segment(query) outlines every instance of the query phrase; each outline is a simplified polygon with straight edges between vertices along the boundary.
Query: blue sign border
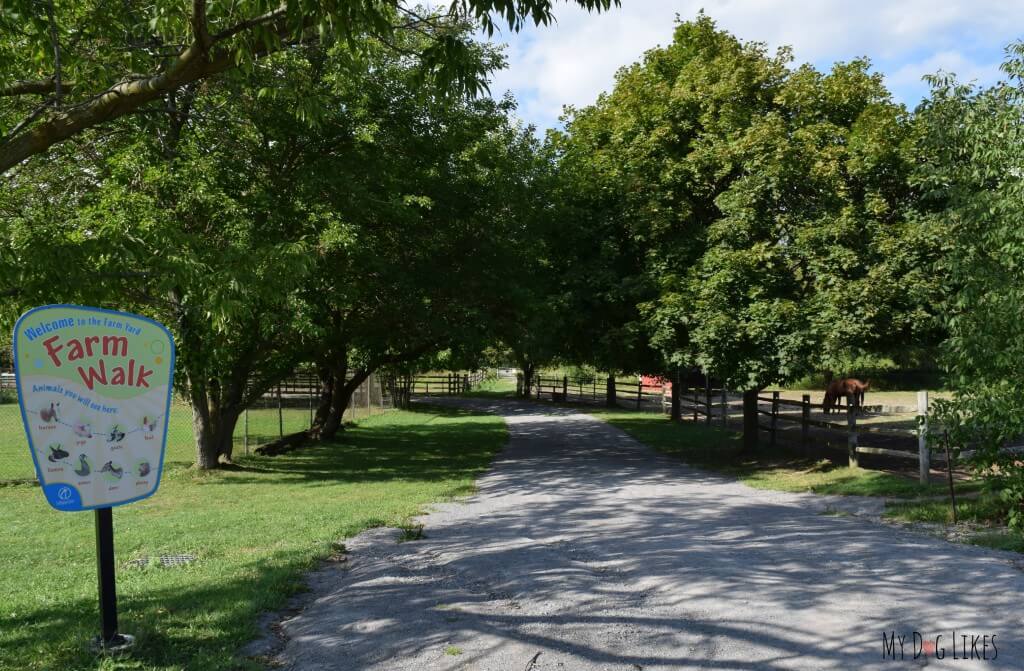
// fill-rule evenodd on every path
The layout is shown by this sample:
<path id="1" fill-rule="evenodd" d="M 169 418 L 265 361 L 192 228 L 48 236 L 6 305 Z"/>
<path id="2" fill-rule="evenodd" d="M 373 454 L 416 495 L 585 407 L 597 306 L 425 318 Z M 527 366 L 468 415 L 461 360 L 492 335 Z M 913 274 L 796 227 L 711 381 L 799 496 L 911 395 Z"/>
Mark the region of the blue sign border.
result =
<path id="1" fill-rule="evenodd" d="M 127 312 L 103 308 L 61 303 L 38 306 L 27 311 L 18 318 L 13 330 L 13 357 L 19 406 L 38 481 L 42 487 L 44 482 L 25 407 L 18 351 L 18 330 L 26 319 L 37 312 L 57 308 L 73 309 L 131 318 L 152 324 L 165 332 L 170 343 L 170 353 L 168 391 L 164 417 L 164 429 L 161 445 L 159 464 L 156 474 L 156 483 L 150 492 L 141 496 L 110 504 L 85 507 L 81 505 L 77 490 L 72 485 L 60 484 L 60 487 L 69 487 L 76 493 L 72 503 L 79 502 L 76 507 L 55 505 L 50 498 L 56 488 L 48 486 L 43 487 L 47 502 L 56 510 L 63 512 L 75 512 L 122 506 L 150 497 L 156 493 L 161 482 L 167 442 L 176 358 L 176 348 L 173 336 L 164 325 L 148 317 Z"/>

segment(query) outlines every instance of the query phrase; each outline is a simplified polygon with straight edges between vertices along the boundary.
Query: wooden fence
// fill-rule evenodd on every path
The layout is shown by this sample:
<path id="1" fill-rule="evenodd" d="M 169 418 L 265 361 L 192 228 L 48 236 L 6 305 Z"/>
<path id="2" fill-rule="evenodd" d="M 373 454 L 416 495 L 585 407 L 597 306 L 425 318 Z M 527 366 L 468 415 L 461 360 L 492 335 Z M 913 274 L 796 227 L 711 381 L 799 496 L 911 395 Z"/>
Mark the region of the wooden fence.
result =
<path id="1" fill-rule="evenodd" d="M 485 378 L 485 374 L 482 370 L 472 372 L 451 372 L 442 374 L 420 375 L 412 377 L 408 382 L 410 393 L 420 395 L 455 395 L 470 391 L 481 383 Z"/>
<path id="2" fill-rule="evenodd" d="M 608 395 L 607 383 L 594 378 L 545 377 L 536 374 L 529 383 L 527 391 L 529 396 L 538 400 L 546 399 L 557 402 L 605 403 Z M 644 409 L 660 411 L 662 406 L 663 390 L 661 385 L 644 385 L 639 380 L 635 382 L 616 381 L 614 392 L 616 405 L 642 410 Z M 517 380 L 518 393 L 523 394 L 523 380 L 521 374 Z"/>
<path id="3" fill-rule="evenodd" d="M 560 377 L 546 377 L 537 375 L 532 378 L 526 391 L 529 396 L 538 400 L 549 400 L 555 402 L 574 402 L 594 404 L 607 404 L 609 393 L 606 380 Z M 670 414 L 671 406 L 670 386 L 666 384 L 645 385 L 640 379 L 634 382 L 615 380 L 614 406 Z M 729 402 L 727 392 L 723 389 L 693 387 L 680 390 L 680 408 L 683 416 L 692 415 L 695 422 L 702 416 L 709 426 L 716 419 L 724 429 L 729 415 Z M 517 378 L 517 391 L 524 396 L 522 375 Z"/>
<path id="4" fill-rule="evenodd" d="M 838 422 L 811 418 L 812 409 L 823 409 L 823 404 L 811 402 L 810 394 L 804 394 L 801 401 L 782 399 L 777 390 L 769 396 L 758 395 L 759 429 L 768 433 L 771 446 L 775 446 L 782 430 L 780 423 L 800 424 L 800 450 L 807 451 L 812 443 L 812 430 L 845 438 L 849 466 L 859 466 L 860 455 L 872 455 L 907 460 L 916 460 L 919 464 L 920 482 L 927 484 L 931 460 L 944 461 L 945 457 L 937 452 L 933 457 L 927 443 L 928 427 L 928 391 L 919 391 L 915 429 L 905 429 L 874 426 L 857 420 L 863 410 L 853 405 L 846 405 L 844 421 Z M 766 403 L 770 409 L 762 409 Z"/>

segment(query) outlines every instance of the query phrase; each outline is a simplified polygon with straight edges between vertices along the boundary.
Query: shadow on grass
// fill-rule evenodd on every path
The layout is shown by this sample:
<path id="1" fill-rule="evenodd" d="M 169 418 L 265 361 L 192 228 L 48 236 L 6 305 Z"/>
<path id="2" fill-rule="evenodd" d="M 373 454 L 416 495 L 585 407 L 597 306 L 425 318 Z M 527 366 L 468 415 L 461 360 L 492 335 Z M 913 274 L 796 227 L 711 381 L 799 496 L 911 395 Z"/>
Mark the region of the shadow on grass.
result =
<path id="1" fill-rule="evenodd" d="M 805 456 L 783 446 L 772 448 L 762 447 L 755 453 L 743 453 L 741 434 L 694 423 L 672 423 L 666 419 L 639 415 L 631 416 L 615 412 L 594 412 L 596 416 L 625 431 L 641 442 L 680 459 L 693 466 L 737 478 L 754 487 L 787 491 L 809 491 L 821 494 L 902 497 L 943 494 L 944 486 L 938 482 L 924 487 L 913 479 L 897 473 L 848 467 L 825 459 Z"/>
<path id="2" fill-rule="evenodd" d="M 308 551 L 293 550 L 265 557 L 234 573 L 237 577 L 214 584 L 167 586 L 155 589 L 143 587 L 135 579 L 134 589 L 123 589 L 126 579 L 148 571 L 184 571 L 190 569 L 125 569 L 119 566 L 119 630 L 136 637 L 132 652 L 105 662 L 90 650 L 90 641 L 100 632 L 96 598 L 61 600 L 60 607 L 46 606 L 19 613 L 0 612 L 0 629 L 5 631 L 4 648 L 11 652 L 46 645 L 46 668 L 59 669 L 183 668 L 188 669 L 265 669 L 251 660 L 234 659 L 234 651 L 259 635 L 255 614 L 281 608 L 289 596 L 305 589 L 301 576 L 327 554 L 311 557 Z M 25 657 L 8 667 L 4 663 L 4 654 L 0 651 L 0 668 L 24 668 Z"/>
<path id="3" fill-rule="evenodd" d="M 237 649 L 257 636 L 257 614 L 280 609 L 288 596 L 303 588 L 303 573 L 338 550 L 333 542 L 377 525 L 397 524 L 429 502 L 470 493 L 474 476 L 486 468 L 508 437 L 501 420 L 448 408 L 418 408 L 413 412 L 389 413 L 348 429 L 343 439 L 280 457 L 246 457 L 236 469 L 201 472 L 175 462 L 168 470 L 163 494 L 118 515 L 118 583 L 121 631 L 137 636 L 136 649 L 125 659 L 101 662 L 89 652 L 89 641 L 98 631 L 98 619 L 92 558 L 88 544 L 79 542 L 65 552 L 59 542 L 39 547 L 30 540 L 10 539 L 6 549 L 15 562 L 7 566 L 19 596 L 17 604 L 0 610 L 0 668 L 81 669 L 101 668 L 210 669 L 264 668 L 234 658 Z M 129 569 L 122 564 L 127 557 L 182 551 L 195 552 L 199 561 L 184 567 Z M 63 532 L 80 541 L 90 534 L 82 525 L 70 526 L 45 509 L 22 501 L 23 510 L 40 515 L 39 524 L 54 531 L 45 535 L 48 542 Z M 20 581 L 59 559 L 59 572 L 43 581 Z M 242 488 L 218 488 L 211 485 L 250 485 Z M 322 491 L 309 488 L 344 484 Z"/>
<path id="4" fill-rule="evenodd" d="M 418 404 L 407 412 L 414 416 L 405 424 L 374 425 L 371 421 L 365 425 L 350 425 L 334 440 L 317 443 L 285 455 L 241 457 L 231 478 L 213 477 L 203 480 L 201 484 L 244 485 L 256 482 L 269 483 L 278 480 L 293 483 L 302 479 L 314 486 L 346 482 L 409 481 L 434 481 L 473 477 L 486 468 L 508 437 L 504 426 L 496 421 L 456 408 Z"/>

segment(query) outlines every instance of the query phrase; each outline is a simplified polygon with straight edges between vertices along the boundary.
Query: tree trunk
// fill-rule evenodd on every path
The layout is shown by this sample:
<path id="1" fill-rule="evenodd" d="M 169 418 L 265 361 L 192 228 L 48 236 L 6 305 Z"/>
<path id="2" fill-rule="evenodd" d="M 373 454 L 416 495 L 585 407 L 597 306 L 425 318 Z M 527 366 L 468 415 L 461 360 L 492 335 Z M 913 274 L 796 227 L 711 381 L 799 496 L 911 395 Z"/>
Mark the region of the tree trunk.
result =
<path id="1" fill-rule="evenodd" d="M 616 382 L 614 374 L 609 374 L 606 381 L 606 407 L 613 408 L 617 407 L 617 403 Z"/>
<path id="2" fill-rule="evenodd" d="M 757 450 L 759 440 L 758 433 L 758 398 L 759 390 L 754 389 L 743 391 L 743 450 L 751 454 Z"/>
<path id="3" fill-rule="evenodd" d="M 340 379 L 335 375 L 334 382 L 334 389 L 329 416 L 320 434 L 320 438 L 326 440 L 333 439 L 342 426 L 344 413 L 350 403 L 351 398 L 360 385 L 364 383 L 371 373 L 373 369 L 359 369 L 351 380 Z"/>
<path id="4" fill-rule="evenodd" d="M 676 422 L 681 421 L 681 377 L 677 370 L 674 381 L 671 382 L 671 412 L 670 417 L 671 421 Z"/>
<path id="5" fill-rule="evenodd" d="M 224 407 L 210 407 L 206 394 L 193 393 L 191 402 L 193 413 L 193 429 L 197 448 L 196 465 L 197 469 L 206 470 L 217 468 L 222 461 L 231 462 L 233 450 L 233 433 L 242 409 L 235 406 Z"/>
<path id="6" fill-rule="evenodd" d="M 311 439 L 318 439 L 330 415 L 334 389 L 334 376 L 328 366 L 322 365 L 317 368 L 319 387 L 319 396 L 313 422 L 308 432 Z"/>
<path id="7" fill-rule="evenodd" d="M 522 398 L 529 398 L 533 378 L 535 371 L 535 367 L 533 363 L 524 361 L 520 363 L 523 379 Z"/>

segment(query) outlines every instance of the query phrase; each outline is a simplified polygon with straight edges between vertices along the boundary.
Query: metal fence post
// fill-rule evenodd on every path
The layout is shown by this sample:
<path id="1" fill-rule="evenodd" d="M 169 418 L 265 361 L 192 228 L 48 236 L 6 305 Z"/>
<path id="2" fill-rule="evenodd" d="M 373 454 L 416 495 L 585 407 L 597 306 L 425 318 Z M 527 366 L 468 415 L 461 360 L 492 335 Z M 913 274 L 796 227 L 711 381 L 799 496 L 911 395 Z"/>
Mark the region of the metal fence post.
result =
<path id="1" fill-rule="evenodd" d="M 855 406 L 847 402 L 848 444 L 848 458 L 850 467 L 859 467 L 859 458 L 857 452 L 858 438 L 856 430 L 856 417 Z"/>
<path id="2" fill-rule="evenodd" d="M 919 466 L 920 470 L 919 477 L 920 484 L 925 485 L 929 484 L 930 468 L 930 451 L 927 444 L 928 424 L 928 412 L 929 402 L 927 389 L 917 392 L 918 416 L 918 436 Z"/>
<path id="3" fill-rule="evenodd" d="M 802 395 L 801 415 L 801 445 L 802 453 L 806 456 L 809 445 L 809 424 L 811 405 L 811 396 L 807 394 Z"/>
<path id="4" fill-rule="evenodd" d="M 705 421 L 706 426 L 710 427 L 712 422 L 712 392 L 710 387 L 710 383 L 706 377 L 705 380 L 705 408 L 706 412 Z"/>
<path id="5" fill-rule="evenodd" d="M 282 401 L 281 388 L 278 384 L 277 391 L 277 401 L 279 420 L 279 437 L 283 437 L 283 414 Z"/>
<path id="6" fill-rule="evenodd" d="M 773 448 L 777 445 L 777 423 L 780 391 L 773 391 L 772 394 L 770 427 L 771 427 L 770 436 L 770 447 Z"/>

